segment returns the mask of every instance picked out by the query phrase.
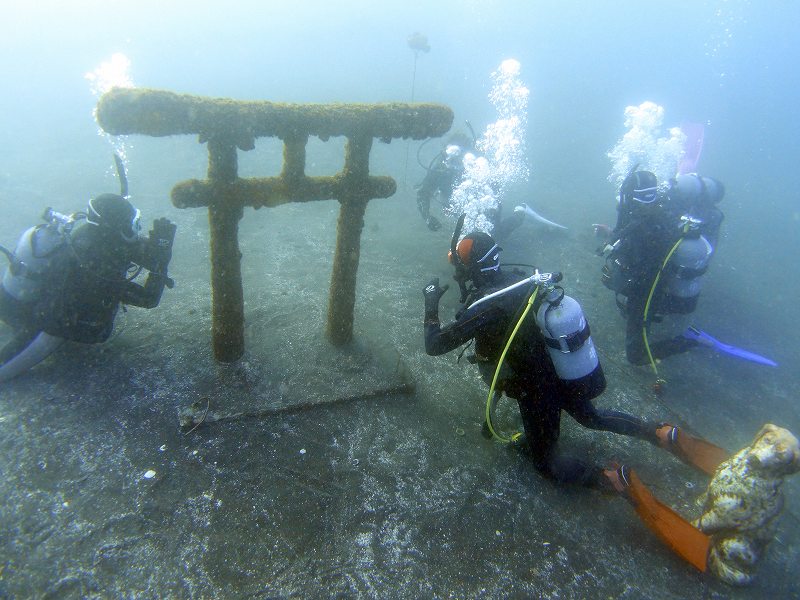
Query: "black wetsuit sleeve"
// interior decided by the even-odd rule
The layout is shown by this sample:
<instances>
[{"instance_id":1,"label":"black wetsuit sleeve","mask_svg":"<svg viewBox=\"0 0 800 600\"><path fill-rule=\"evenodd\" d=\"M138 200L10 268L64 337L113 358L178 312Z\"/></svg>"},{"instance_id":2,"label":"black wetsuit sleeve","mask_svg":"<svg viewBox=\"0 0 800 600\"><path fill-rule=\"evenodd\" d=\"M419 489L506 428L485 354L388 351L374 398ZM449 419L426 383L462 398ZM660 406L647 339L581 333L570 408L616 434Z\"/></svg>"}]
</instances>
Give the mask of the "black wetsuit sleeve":
<instances>
[{"instance_id":1,"label":"black wetsuit sleeve","mask_svg":"<svg viewBox=\"0 0 800 600\"><path fill-rule=\"evenodd\" d=\"M149 272L143 286L132 282L126 282L120 294L120 302L124 304L148 309L158 307L166 282L164 276L157 273Z\"/></svg>"},{"instance_id":2,"label":"black wetsuit sleeve","mask_svg":"<svg viewBox=\"0 0 800 600\"><path fill-rule=\"evenodd\" d=\"M158 306L165 286L167 282L166 269L171 257L171 239L168 250L163 250L153 243L154 234L151 230L150 240L140 240L133 250L129 259L134 264L141 265L148 270L148 274L143 285L130 281L125 281L119 292L119 301L124 304L149 309ZM174 237L174 226L172 226L172 234Z\"/></svg>"},{"instance_id":3,"label":"black wetsuit sleeve","mask_svg":"<svg viewBox=\"0 0 800 600\"><path fill-rule=\"evenodd\" d=\"M491 307L486 308L480 307L475 310L467 310L460 314L455 321L446 325L445 327L441 327L438 319L428 319L425 323L425 342L426 354L434 356L446 353L462 345L472 339L485 326L497 318L499 311Z\"/></svg>"}]
</instances>

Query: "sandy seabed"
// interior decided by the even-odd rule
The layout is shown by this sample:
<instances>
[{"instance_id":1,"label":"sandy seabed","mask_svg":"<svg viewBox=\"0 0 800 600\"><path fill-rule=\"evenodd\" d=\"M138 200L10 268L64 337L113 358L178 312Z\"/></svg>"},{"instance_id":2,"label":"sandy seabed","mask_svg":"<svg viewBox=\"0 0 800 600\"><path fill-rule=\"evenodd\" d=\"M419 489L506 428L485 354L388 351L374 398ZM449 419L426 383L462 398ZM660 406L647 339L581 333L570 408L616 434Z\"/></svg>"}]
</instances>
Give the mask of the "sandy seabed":
<instances>
[{"instance_id":1,"label":"sandy seabed","mask_svg":"<svg viewBox=\"0 0 800 600\"><path fill-rule=\"evenodd\" d=\"M787 509L753 588L738 591L699 573L668 551L638 520L626 501L583 489L560 489L537 475L521 449L499 445L480 435L486 388L468 361L425 356L422 337L422 287L432 275L450 281L446 256L451 231L427 232L415 211L413 196L401 190L393 199L371 201L362 238L354 343L342 349L329 346L324 331L338 204L332 201L247 212L241 224L247 351L235 365L218 365L211 358L208 229L205 210L169 211L179 227L171 273L178 283L152 312L133 308L119 316L115 338L103 346L72 345L0 391L0 598L75 598L372 597L385 598L787 598L798 596L798 489L795 481L786 483ZM661 398L651 393L652 373L624 362L622 320L599 278L600 263L590 232L556 232L525 223L504 246L506 262L534 262L543 269L564 271L564 286L585 308L610 386L597 404L676 423L733 450L745 445L764 422L798 422L778 374L709 353L675 357L661 367L670 384ZM696 500L708 481L670 456L635 439L584 430L564 416L561 448L600 464L615 460L632 465L660 498L689 518L697 514ZM179 424L179 414L190 407L213 416L191 431ZM499 416L508 427L517 424L513 401L503 401ZM442 319L453 315L458 295L452 288L442 301Z\"/></svg>"}]
</instances>

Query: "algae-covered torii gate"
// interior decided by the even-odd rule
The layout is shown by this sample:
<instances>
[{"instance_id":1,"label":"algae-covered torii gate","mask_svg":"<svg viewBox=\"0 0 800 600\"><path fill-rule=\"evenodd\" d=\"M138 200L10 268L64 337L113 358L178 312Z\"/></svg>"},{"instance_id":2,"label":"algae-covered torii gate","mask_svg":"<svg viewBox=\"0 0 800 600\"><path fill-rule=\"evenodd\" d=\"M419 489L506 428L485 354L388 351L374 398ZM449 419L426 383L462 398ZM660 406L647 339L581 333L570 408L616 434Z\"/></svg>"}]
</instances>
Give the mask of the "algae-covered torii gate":
<instances>
[{"instance_id":1,"label":"algae-covered torii gate","mask_svg":"<svg viewBox=\"0 0 800 600\"><path fill-rule=\"evenodd\" d=\"M369 176L369 154L375 138L388 143L395 138L422 139L441 136L449 130L454 116L449 107L433 104L283 104L264 101L239 101L184 95L162 90L114 88L101 98L97 107L97 121L111 135L141 134L159 137L186 134L198 134L200 143L207 143L209 157L207 179L182 181L172 188L172 202L177 208L208 207L210 228L213 350L216 360L233 363L244 353L244 313L238 228L244 207L274 207L285 203L335 199L341 203L329 298L326 334L331 343L343 345L352 339L356 278L360 253L360 238L368 200L393 196L397 183L389 176ZM279 137L284 144L282 173L272 178L238 178L238 150L253 150L258 137ZM306 146L310 135L325 141L334 136L346 136L344 169L332 176L305 176Z\"/></svg>"}]
</instances>

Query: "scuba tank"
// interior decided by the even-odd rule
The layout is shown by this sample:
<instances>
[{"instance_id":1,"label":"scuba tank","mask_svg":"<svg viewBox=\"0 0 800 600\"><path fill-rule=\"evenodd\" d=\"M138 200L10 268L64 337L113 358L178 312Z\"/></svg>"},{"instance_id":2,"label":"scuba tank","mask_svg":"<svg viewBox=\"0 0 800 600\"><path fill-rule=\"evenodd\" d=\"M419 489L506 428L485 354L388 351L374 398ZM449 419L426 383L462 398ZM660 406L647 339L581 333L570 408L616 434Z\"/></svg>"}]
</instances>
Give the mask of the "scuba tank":
<instances>
[{"instance_id":1,"label":"scuba tank","mask_svg":"<svg viewBox=\"0 0 800 600\"><path fill-rule=\"evenodd\" d=\"M555 287L548 291L536 314L536 321L544 336L548 353L559 377L569 392L577 398L590 399L597 397L605 389L606 381L591 337L588 323L578 302L564 293L563 289Z\"/></svg>"},{"instance_id":2,"label":"scuba tank","mask_svg":"<svg viewBox=\"0 0 800 600\"><path fill-rule=\"evenodd\" d=\"M665 294L671 312L687 314L694 310L702 287L703 276L707 269L713 252L713 248L709 241L700 233L698 229L694 228L689 230L675 250L664 271L665 281Z\"/></svg>"},{"instance_id":3,"label":"scuba tank","mask_svg":"<svg viewBox=\"0 0 800 600\"><path fill-rule=\"evenodd\" d=\"M58 227L51 224L34 226L25 231L20 238L15 249L13 259L3 275L2 286L9 295L21 302L31 302L37 299L46 282L44 275L50 268L53 258L65 244L65 239Z\"/></svg>"},{"instance_id":4,"label":"scuba tank","mask_svg":"<svg viewBox=\"0 0 800 600\"><path fill-rule=\"evenodd\" d=\"M9 265L3 274L2 285L5 291L18 301L28 303L36 300L47 283L47 274L54 260L67 245L67 237L77 219L83 216L79 213L67 216L47 208L42 216L47 223L34 226L23 232L17 244Z\"/></svg>"},{"instance_id":5,"label":"scuba tank","mask_svg":"<svg viewBox=\"0 0 800 600\"><path fill-rule=\"evenodd\" d=\"M18 301L28 303L36 300L47 283L47 274L59 252L68 247L69 236L76 222L88 216L80 212L69 215L63 214L47 207L41 217L46 223L34 226L25 231L20 238L13 254L0 246L0 251L7 255L10 263L3 274L2 286L7 293ZM123 161L118 155L113 155L118 176L120 180L121 196L128 197L128 183Z\"/></svg>"}]
</instances>

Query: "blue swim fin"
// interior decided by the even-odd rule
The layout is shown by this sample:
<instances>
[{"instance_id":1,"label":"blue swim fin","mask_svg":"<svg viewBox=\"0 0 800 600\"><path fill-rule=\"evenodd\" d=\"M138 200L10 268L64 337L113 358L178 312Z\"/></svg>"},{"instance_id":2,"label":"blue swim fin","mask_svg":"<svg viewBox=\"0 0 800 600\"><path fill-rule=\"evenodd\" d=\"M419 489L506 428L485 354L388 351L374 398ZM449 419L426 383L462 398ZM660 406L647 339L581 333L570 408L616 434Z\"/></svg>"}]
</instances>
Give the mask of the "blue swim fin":
<instances>
[{"instance_id":1,"label":"blue swim fin","mask_svg":"<svg viewBox=\"0 0 800 600\"><path fill-rule=\"evenodd\" d=\"M760 364L777 367L777 363L768 358L762 356L746 350L721 342L707 333L691 325L683 334L686 338L695 340L700 344L712 347L721 352Z\"/></svg>"}]
</instances>

